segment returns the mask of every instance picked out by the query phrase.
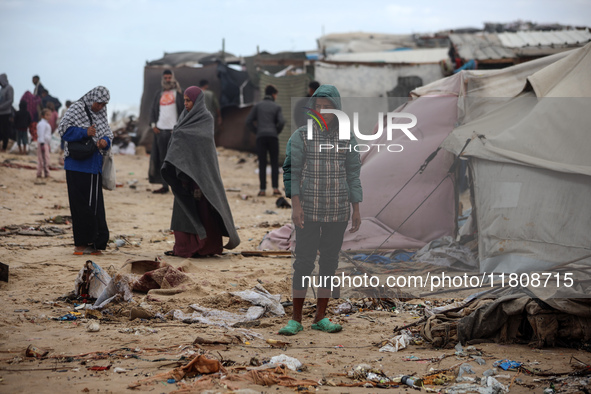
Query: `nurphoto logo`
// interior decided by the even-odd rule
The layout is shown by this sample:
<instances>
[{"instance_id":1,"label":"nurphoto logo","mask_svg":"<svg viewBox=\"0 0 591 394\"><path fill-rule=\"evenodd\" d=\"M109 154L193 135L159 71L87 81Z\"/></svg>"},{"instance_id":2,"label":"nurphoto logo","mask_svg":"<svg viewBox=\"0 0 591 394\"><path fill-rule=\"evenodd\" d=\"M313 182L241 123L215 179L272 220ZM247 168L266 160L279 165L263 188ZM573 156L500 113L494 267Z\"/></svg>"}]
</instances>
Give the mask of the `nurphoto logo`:
<instances>
[{"instance_id":1,"label":"nurphoto logo","mask_svg":"<svg viewBox=\"0 0 591 394\"><path fill-rule=\"evenodd\" d=\"M303 107L307 110L310 117L307 121L307 140L313 140L313 121L317 123L320 129L328 130L328 125L322 114L334 114L338 123L339 140L350 140L351 136L351 122L349 116L344 112L340 110L334 109L321 108L319 112L311 108ZM410 130L417 125L417 119L414 114L403 112L388 112L386 116L386 137L388 141L392 141L394 131L401 131L412 141L418 140ZM399 144L378 144L374 143L370 144L359 143L355 146L341 147L326 143L328 144L319 144L319 151L347 149L349 150L353 149L358 152L366 152L373 148L377 148L378 152L382 149L395 153L403 151L403 146ZM382 137L384 131L383 112L378 112L378 128L376 132L372 134L364 134L359 131L359 116L358 112L353 112L353 131L357 140L366 141L374 141ZM399 119L404 117L411 120L407 123L394 123L394 119Z\"/></svg>"}]
</instances>

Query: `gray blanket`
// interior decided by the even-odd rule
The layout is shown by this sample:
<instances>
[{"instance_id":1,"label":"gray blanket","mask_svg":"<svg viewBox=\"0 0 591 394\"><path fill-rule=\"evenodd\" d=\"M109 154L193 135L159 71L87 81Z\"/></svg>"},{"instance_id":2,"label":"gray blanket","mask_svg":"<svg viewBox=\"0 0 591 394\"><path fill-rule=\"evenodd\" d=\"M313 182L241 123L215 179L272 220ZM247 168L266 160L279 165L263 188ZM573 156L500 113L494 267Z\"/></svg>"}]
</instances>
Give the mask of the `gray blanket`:
<instances>
[{"instance_id":1,"label":"gray blanket","mask_svg":"<svg viewBox=\"0 0 591 394\"><path fill-rule=\"evenodd\" d=\"M223 224L223 234L230 239L224 247L231 250L240 244L240 240L235 228L230 208L226 196L219 169L214 140L214 131L213 119L204 104L204 94L199 94L191 111L183 110L173 130L167 154L161 170L162 176L170 186L175 196L171 225L170 229L198 235L202 239L207 237L205 229L198 215L194 197L183 185L183 181L192 180L198 185L204 196L214 208Z\"/></svg>"}]
</instances>

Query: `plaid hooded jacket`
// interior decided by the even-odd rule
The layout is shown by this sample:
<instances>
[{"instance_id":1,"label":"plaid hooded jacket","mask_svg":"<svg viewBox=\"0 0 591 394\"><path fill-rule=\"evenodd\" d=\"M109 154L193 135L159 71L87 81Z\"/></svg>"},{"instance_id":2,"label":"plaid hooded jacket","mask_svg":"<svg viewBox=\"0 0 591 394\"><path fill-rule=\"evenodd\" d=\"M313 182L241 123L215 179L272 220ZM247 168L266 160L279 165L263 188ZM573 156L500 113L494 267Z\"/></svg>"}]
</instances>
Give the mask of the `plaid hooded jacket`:
<instances>
[{"instance_id":1,"label":"plaid hooded jacket","mask_svg":"<svg viewBox=\"0 0 591 394\"><path fill-rule=\"evenodd\" d=\"M351 203L362 202L362 189L359 177L361 166L359 154L354 149L357 143L353 135L349 140L339 140L338 129L338 124L335 120L329 125L329 129L321 128L314 123L312 139L307 139L307 127L301 127L294 132L287 145L283 179L287 197L299 195L305 221L324 222L348 222L351 214ZM340 93L333 85L322 85L316 91L310 100L309 107L314 107L315 99L319 97L325 97L332 101L336 109L341 109ZM333 149L327 149L327 144L333 145ZM322 143L323 149L319 150Z\"/></svg>"}]
</instances>

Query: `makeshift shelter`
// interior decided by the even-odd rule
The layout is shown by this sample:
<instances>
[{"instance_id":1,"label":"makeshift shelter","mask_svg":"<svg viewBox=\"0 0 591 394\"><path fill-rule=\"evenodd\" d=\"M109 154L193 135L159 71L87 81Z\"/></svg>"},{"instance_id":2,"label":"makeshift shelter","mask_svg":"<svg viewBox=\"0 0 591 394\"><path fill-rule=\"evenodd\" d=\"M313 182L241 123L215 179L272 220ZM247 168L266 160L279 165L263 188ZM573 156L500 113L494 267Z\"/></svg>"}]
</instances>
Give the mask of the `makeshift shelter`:
<instances>
[{"instance_id":1,"label":"makeshift shelter","mask_svg":"<svg viewBox=\"0 0 591 394\"><path fill-rule=\"evenodd\" d=\"M209 83L209 88L218 98L221 109L223 121L222 127L216 127L216 144L227 148L245 150L254 150L254 140L244 126L248 111L247 107L258 100L258 92L256 88L250 81L247 72L232 69L227 63L238 63L239 59L232 55L227 53L178 52L165 54L163 58L146 63L144 70L144 88L141 101L138 123L139 144L146 146L149 151L151 146L153 135L150 131L149 122L151 108L155 94L160 88L162 73L166 68L173 71L182 88L199 84L200 79L207 79Z\"/></svg>"},{"instance_id":2,"label":"makeshift shelter","mask_svg":"<svg viewBox=\"0 0 591 394\"><path fill-rule=\"evenodd\" d=\"M591 194L591 157L589 153L589 127L591 116L591 43L583 48L572 51L564 58L528 76L526 89L516 97L455 129L441 146L455 154L459 154L466 139L472 139L462 155L470 159L470 170L474 184L474 221L478 231L480 268L481 272L544 269L591 254L591 205L589 201ZM591 258L586 258L586 264L591 263Z\"/></svg>"},{"instance_id":3,"label":"makeshift shelter","mask_svg":"<svg viewBox=\"0 0 591 394\"><path fill-rule=\"evenodd\" d=\"M591 41L591 34L588 29L581 30L537 31L527 31L492 33L460 34L449 34L450 44L460 58L466 61L471 59L478 60L478 68L502 68L508 65L517 64L541 57L550 55L580 47Z\"/></svg>"},{"instance_id":4,"label":"makeshift shelter","mask_svg":"<svg viewBox=\"0 0 591 394\"><path fill-rule=\"evenodd\" d=\"M337 87L342 97L385 97L400 84L400 78L414 77L418 81L413 88L433 82L443 77L443 72L439 63L447 58L447 48L433 48L431 49L417 49L388 52L354 53L341 53L329 56L325 60L315 62L314 74L316 79L324 84L331 84Z\"/></svg>"}]
</instances>

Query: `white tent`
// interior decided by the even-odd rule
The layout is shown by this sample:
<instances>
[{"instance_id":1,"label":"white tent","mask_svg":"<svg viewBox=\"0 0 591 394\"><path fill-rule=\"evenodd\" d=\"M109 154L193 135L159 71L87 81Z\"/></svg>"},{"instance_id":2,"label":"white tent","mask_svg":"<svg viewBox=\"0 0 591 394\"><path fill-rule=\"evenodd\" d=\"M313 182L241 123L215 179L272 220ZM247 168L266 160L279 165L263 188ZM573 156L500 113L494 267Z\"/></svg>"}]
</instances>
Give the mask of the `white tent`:
<instances>
[{"instance_id":1,"label":"white tent","mask_svg":"<svg viewBox=\"0 0 591 394\"><path fill-rule=\"evenodd\" d=\"M364 200L361 205L362 225L357 233L346 233L343 248L356 250L377 248L388 249L421 248L429 242L442 237L454 235L457 216L454 182L453 176L437 186L445 177L454 159L452 154L443 150L437 154L424 173L416 176L401 190L429 155L436 150L457 125L498 108L521 92L526 85L527 77L565 57L566 52L499 70L485 70L465 71L414 90L412 100L396 111L413 113L419 122L411 130L419 140L411 143L403 136L388 142L385 135L373 143L399 143L404 145L404 151L396 154L373 150L362 154L361 180L364 192ZM468 135L458 144L463 146Z\"/></svg>"},{"instance_id":2,"label":"white tent","mask_svg":"<svg viewBox=\"0 0 591 394\"><path fill-rule=\"evenodd\" d=\"M462 155L470 158L470 167L474 184L474 219L478 230L480 271L522 271L548 269L556 264L579 259L591 253L591 43L532 74L527 78L528 84L520 94L478 117L470 116L470 121L455 129L441 145L454 154L459 154L467 138L472 140ZM584 262L591 263L588 257Z\"/></svg>"}]
</instances>

